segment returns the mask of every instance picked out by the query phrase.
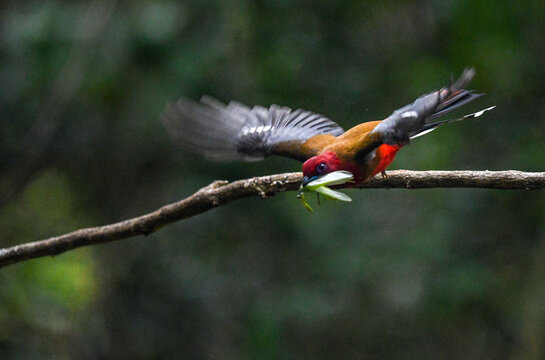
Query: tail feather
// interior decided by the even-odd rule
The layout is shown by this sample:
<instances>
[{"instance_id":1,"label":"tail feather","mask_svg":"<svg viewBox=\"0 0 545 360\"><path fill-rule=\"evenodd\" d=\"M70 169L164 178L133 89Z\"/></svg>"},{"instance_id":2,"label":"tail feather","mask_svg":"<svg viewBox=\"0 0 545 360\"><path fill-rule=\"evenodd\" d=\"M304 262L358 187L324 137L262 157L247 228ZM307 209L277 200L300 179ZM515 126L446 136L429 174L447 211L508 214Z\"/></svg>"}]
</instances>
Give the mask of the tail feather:
<instances>
[{"instance_id":1,"label":"tail feather","mask_svg":"<svg viewBox=\"0 0 545 360\"><path fill-rule=\"evenodd\" d=\"M390 145L403 145L409 142L411 138L428 133L433 129L442 124L453 120L446 120L441 122L429 123L429 121L437 118L463 106L481 96L481 94L474 94L472 91L464 89L470 82L475 75L475 71L472 67L464 70L460 78L448 87L432 93L421 96L413 103L405 106L395 111L387 118L374 128L373 135L379 133L381 142Z\"/></svg>"},{"instance_id":2,"label":"tail feather","mask_svg":"<svg viewBox=\"0 0 545 360\"><path fill-rule=\"evenodd\" d=\"M464 120L470 118L475 118L481 116L485 112L493 109L497 106L492 106L473 113L465 115L462 117L444 120L425 124L420 131L415 133L409 139L413 139L427 134L431 132L441 125L453 122Z\"/></svg>"},{"instance_id":3,"label":"tail feather","mask_svg":"<svg viewBox=\"0 0 545 360\"><path fill-rule=\"evenodd\" d=\"M428 119L434 119L439 117L449 112L461 107L466 104L484 95L485 94L476 94L471 91L465 90L458 90L460 91L453 92L452 95L445 100L440 103L436 110Z\"/></svg>"}]
</instances>

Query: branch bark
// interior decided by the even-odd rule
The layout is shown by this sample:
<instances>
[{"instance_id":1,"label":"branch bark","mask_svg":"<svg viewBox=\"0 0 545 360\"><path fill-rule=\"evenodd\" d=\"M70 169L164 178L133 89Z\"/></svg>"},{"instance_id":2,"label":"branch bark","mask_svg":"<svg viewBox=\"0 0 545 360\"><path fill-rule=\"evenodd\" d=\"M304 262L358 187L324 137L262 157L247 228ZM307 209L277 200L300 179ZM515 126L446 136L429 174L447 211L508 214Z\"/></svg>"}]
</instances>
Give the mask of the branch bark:
<instances>
[{"instance_id":1,"label":"branch bark","mask_svg":"<svg viewBox=\"0 0 545 360\"><path fill-rule=\"evenodd\" d=\"M207 211L235 200L257 195L266 198L278 192L296 190L301 182L301 173L286 173L240 180L229 183L225 181L216 181L198 191L185 199L165 206L145 215L108 225L82 229L59 236L6 248L0 250L0 267L34 258L56 255L79 247L103 243L141 235L151 234L163 226ZM545 189L545 172L497 171L416 171L399 170L388 172L388 179L373 179L359 188L397 188L412 189L435 188L474 188L524 190Z\"/></svg>"}]
</instances>

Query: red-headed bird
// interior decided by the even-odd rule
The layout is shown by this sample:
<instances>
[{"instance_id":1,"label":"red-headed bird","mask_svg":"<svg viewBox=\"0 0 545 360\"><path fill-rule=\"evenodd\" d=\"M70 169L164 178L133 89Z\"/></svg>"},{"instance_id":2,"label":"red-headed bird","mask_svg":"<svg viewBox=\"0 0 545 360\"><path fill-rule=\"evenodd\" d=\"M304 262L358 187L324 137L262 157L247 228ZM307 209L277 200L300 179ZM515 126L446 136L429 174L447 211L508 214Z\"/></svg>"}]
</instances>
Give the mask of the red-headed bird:
<instances>
[{"instance_id":1,"label":"red-headed bird","mask_svg":"<svg viewBox=\"0 0 545 360\"><path fill-rule=\"evenodd\" d=\"M420 97L413 103L396 110L384 120L361 123L346 131L333 121L319 114L300 109L294 110L287 107L272 105L268 108L257 106L251 108L233 101L226 105L210 97L203 97L198 103L182 97L174 104L168 104L162 117L169 130L179 141L181 146L187 151L205 155L208 159L255 161L271 155L286 156L303 162L303 185L325 174L344 169L354 175L354 182L343 186L356 186L379 173L385 174L385 170L392 162L397 152L413 138L427 133L446 123L472 117L477 117L490 108L456 119L433 121L439 117L481 96L465 89L475 74L474 69L466 69L458 80L447 87Z\"/></svg>"}]
</instances>

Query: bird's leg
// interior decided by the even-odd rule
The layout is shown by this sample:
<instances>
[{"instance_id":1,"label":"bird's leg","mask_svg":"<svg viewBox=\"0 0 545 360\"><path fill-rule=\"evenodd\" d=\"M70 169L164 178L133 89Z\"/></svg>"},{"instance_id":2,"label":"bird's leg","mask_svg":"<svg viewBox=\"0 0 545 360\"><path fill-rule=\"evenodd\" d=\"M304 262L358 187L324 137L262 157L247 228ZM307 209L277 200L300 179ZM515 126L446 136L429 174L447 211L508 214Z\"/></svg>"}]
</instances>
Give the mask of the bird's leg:
<instances>
[{"instance_id":1,"label":"bird's leg","mask_svg":"<svg viewBox=\"0 0 545 360\"><path fill-rule=\"evenodd\" d=\"M317 202L319 206L320 204L320 194L318 193L316 193L317 197Z\"/></svg>"},{"instance_id":2,"label":"bird's leg","mask_svg":"<svg viewBox=\"0 0 545 360\"><path fill-rule=\"evenodd\" d=\"M380 172L382 179L388 179L388 176L385 170L384 170Z\"/></svg>"}]
</instances>

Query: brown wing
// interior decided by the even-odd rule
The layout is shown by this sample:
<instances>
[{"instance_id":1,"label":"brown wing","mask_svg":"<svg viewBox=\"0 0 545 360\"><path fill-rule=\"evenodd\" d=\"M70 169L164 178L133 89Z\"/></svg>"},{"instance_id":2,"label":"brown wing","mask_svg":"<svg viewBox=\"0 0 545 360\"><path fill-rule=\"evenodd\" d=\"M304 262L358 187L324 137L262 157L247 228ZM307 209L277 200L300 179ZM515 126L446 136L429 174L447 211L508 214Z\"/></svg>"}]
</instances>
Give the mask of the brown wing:
<instances>
[{"instance_id":1,"label":"brown wing","mask_svg":"<svg viewBox=\"0 0 545 360\"><path fill-rule=\"evenodd\" d=\"M270 155L280 155L303 161L315 155L320 143L325 143L342 134L344 130L334 122L322 115L301 109L293 110L289 108L276 105L272 105L268 108L257 106L250 108L238 102L231 102L227 105L209 97L203 97L199 103L183 98L179 99L177 103L168 105L162 117L170 133L177 138L184 149L191 152L205 155L208 158L218 160L240 160L251 161L260 160ZM317 139L306 144L313 136Z\"/></svg>"},{"instance_id":2,"label":"brown wing","mask_svg":"<svg viewBox=\"0 0 545 360\"><path fill-rule=\"evenodd\" d=\"M335 142L327 145L324 149L326 151L332 151L338 154L342 154L348 158L357 158L358 152L360 152L363 144L368 144L371 139L369 135L371 132L381 121L371 121L362 123L348 130L343 134L337 138Z\"/></svg>"},{"instance_id":3,"label":"brown wing","mask_svg":"<svg viewBox=\"0 0 545 360\"><path fill-rule=\"evenodd\" d=\"M318 154L327 146L336 141L337 137L330 134L320 134L314 136L302 143L299 141L286 141L277 143L271 147L271 153L292 158L303 162L312 157Z\"/></svg>"}]
</instances>

